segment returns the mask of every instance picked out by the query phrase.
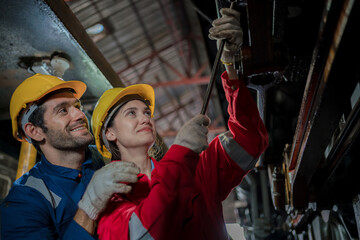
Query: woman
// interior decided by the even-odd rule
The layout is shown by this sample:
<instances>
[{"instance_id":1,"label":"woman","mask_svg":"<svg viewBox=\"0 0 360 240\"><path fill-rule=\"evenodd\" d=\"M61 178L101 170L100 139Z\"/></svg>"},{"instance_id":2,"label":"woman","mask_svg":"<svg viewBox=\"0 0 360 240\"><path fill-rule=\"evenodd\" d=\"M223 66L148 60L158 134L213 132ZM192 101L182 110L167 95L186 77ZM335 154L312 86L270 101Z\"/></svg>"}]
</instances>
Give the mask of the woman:
<instances>
[{"instance_id":1,"label":"woman","mask_svg":"<svg viewBox=\"0 0 360 240\"><path fill-rule=\"evenodd\" d=\"M138 84L123 88L114 88L106 91L99 100L93 113L92 120L93 130L97 147L102 155L115 161L117 160L133 162L140 168L140 172L137 183L133 185L131 193L124 195L114 195L107 207L100 217L98 228L99 239L137 239L149 234L156 239L173 239L174 234L179 235L182 230L181 226L184 219L191 217L191 209L188 205L194 196L193 181L193 174L198 158L198 154L207 147L207 126L210 120L204 116L199 116L180 131L182 136L177 137L176 145L171 147L159 164L149 156L149 150L155 141L156 135L153 113L155 101L154 90L149 84ZM181 147L187 144L191 144L189 148Z\"/></svg>"},{"instance_id":2,"label":"woman","mask_svg":"<svg viewBox=\"0 0 360 240\"><path fill-rule=\"evenodd\" d=\"M154 133L149 133L146 128L135 128L124 124L117 114L112 124L104 127L101 121L93 121L94 133L98 149L103 153L105 149L110 149L111 154L119 151L118 159L132 161L139 165L142 173L130 194L115 197L110 202L107 208L100 218L98 224L98 232L100 239L143 239L186 239L228 239L222 212L222 201L226 199L231 190L239 184L243 178L254 166L258 158L266 148L268 143L267 133L251 95L242 81L238 80L236 71L232 66L232 60L242 42L242 33L239 21L239 13L231 9L221 9L222 17L214 21L209 37L216 40L227 39L221 61L225 64L226 70L221 77L228 104L229 119L228 123L229 131L214 138L208 147L193 148L194 144L203 140L206 132L203 127L208 125L208 119L201 115L196 116L184 125L178 134L172 146L162 160L152 169L150 161L141 160L154 139ZM126 114L129 109L139 109L148 116L147 123L153 126L150 116L153 111L151 102L153 98L139 94L143 100L133 100L121 106L118 114ZM120 129L141 129L141 136L131 141L131 137ZM142 157L138 156L139 150L133 150L134 157L130 158L126 148L137 146L140 142L148 147L142 147ZM93 118L97 118L97 110L103 103L102 97L94 111ZM174 162L182 164L176 168L172 168ZM161 193L170 192L168 198ZM122 99L121 91L116 99ZM102 131L95 129L98 123ZM159 214L159 220L155 218L153 214ZM116 130L110 126L119 126ZM146 104L146 100L150 100L150 104ZM192 135L199 136L195 140ZM138 134L135 130L132 135ZM164 187L156 189L159 185Z\"/></svg>"}]
</instances>

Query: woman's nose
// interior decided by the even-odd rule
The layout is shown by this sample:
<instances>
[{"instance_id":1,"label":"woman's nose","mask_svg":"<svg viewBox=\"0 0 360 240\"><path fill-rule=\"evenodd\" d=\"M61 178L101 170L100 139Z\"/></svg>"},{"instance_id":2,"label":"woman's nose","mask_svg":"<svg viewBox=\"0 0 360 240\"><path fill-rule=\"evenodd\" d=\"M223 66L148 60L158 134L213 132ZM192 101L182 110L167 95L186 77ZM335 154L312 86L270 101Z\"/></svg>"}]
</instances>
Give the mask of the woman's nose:
<instances>
[{"instance_id":1,"label":"woman's nose","mask_svg":"<svg viewBox=\"0 0 360 240\"><path fill-rule=\"evenodd\" d=\"M145 114L142 114L141 117L141 123L149 123L151 119L151 117Z\"/></svg>"}]
</instances>

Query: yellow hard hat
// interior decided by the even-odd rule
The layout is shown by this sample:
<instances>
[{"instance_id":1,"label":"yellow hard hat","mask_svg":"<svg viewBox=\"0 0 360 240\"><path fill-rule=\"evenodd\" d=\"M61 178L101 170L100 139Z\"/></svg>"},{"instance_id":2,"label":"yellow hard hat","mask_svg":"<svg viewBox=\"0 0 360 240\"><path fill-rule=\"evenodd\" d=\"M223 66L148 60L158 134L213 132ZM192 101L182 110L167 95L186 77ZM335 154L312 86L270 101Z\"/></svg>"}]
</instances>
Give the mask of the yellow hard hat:
<instances>
[{"instance_id":1,"label":"yellow hard hat","mask_svg":"<svg viewBox=\"0 0 360 240\"><path fill-rule=\"evenodd\" d=\"M144 100L149 102L148 106L151 111L151 116L153 117L154 110L155 104L155 95L154 90L151 85L145 84L136 84L123 88L113 88L105 91L98 101L93 112L91 121L92 129L95 138L95 142L98 150L103 156L107 158L111 158L111 154L107 148L109 147L104 143L102 133L107 124L107 119L109 115L115 112L112 108L118 104L116 103L122 103L121 99L125 101L122 102L126 102L130 99L124 98L127 96L134 95L138 95Z\"/></svg>"},{"instance_id":2,"label":"yellow hard hat","mask_svg":"<svg viewBox=\"0 0 360 240\"><path fill-rule=\"evenodd\" d=\"M76 98L80 98L86 90L86 84L80 81L65 81L57 77L49 75L40 74L36 74L24 80L16 89L13 94L11 98L10 105L10 113L12 124L13 135L17 140L22 142L26 141L24 134L19 131L18 127L18 123L22 119L18 119L20 114L22 110L27 108L34 102L39 100L49 93L61 89L72 89L75 91L74 95Z\"/></svg>"}]
</instances>

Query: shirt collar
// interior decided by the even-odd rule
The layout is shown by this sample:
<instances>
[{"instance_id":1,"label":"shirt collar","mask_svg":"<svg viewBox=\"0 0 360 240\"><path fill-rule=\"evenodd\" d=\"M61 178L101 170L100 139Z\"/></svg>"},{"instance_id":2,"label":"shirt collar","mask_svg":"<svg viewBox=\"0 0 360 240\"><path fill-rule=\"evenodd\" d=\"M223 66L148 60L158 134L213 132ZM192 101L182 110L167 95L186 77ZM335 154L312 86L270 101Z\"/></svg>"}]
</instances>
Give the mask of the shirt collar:
<instances>
[{"instance_id":1,"label":"shirt collar","mask_svg":"<svg viewBox=\"0 0 360 240\"><path fill-rule=\"evenodd\" d=\"M85 161L82 165L81 170L74 169L68 168L61 166L55 165L49 162L43 154L41 155L41 159L40 166L50 175L58 176L71 179L76 180L81 172L88 168L92 162L91 156L91 152L90 151L86 151Z\"/></svg>"},{"instance_id":2,"label":"shirt collar","mask_svg":"<svg viewBox=\"0 0 360 240\"><path fill-rule=\"evenodd\" d=\"M155 160L151 158L151 172L155 167L155 163L154 165Z\"/></svg>"}]
</instances>

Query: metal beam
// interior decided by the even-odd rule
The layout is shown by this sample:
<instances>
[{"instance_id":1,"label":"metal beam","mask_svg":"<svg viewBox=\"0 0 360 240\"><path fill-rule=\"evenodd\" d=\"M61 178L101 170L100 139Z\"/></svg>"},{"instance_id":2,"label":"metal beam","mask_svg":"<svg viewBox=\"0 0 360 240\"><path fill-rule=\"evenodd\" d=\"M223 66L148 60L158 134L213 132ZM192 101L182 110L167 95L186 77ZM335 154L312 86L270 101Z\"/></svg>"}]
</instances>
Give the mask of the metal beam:
<instances>
[{"instance_id":1,"label":"metal beam","mask_svg":"<svg viewBox=\"0 0 360 240\"><path fill-rule=\"evenodd\" d=\"M131 70L136 66L141 63L148 60L148 59L152 59L156 56L157 56L162 52L174 46L177 43L173 43L165 46L161 48L151 52L151 54L137 61L130 64L125 68L121 70L117 71L117 74L120 74L126 71Z\"/></svg>"},{"instance_id":2,"label":"metal beam","mask_svg":"<svg viewBox=\"0 0 360 240\"><path fill-rule=\"evenodd\" d=\"M210 127L209 130L209 134L218 134L226 132L228 130L224 127ZM178 131L168 130L167 131L159 132L159 135L163 137L175 137L177 135Z\"/></svg>"},{"instance_id":3,"label":"metal beam","mask_svg":"<svg viewBox=\"0 0 360 240\"><path fill-rule=\"evenodd\" d=\"M206 76L202 77L195 77L185 78L178 80L163 82L159 83L151 84L154 88L161 87L175 86L186 85L204 85L208 84L209 80L210 80L210 76Z\"/></svg>"},{"instance_id":4,"label":"metal beam","mask_svg":"<svg viewBox=\"0 0 360 240\"><path fill-rule=\"evenodd\" d=\"M77 18L64 1L59 1L45 0L46 3L63 23L65 27L80 46L81 46L88 56L96 65L103 74L108 81L115 87L122 87L124 86L119 77L114 71L112 67L108 62L92 40L88 35L86 31L82 25ZM67 54L71 54L69 51ZM76 66L79 68L82 66Z\"/></svg>"},{"instance_id":5,"label":"metal beam","mask_svg":"<svg viewBox=\"0 0 360 240\"><path fill-rule=\"evenodd\" d=\"M334 2L324 12L323 21L312 61L312 67L310 71L296 130L296 134L294 138L291 161L291 167L295 167L295 172L292 183L292 195L294 207L301 208L306 208L309 202L313 202L317 200L323 181L329 177L328 173L324 173L324 166L333 165L326 160L325 152L334 135L342 116L347 117L348 104L350 100L350 96L357 82L356 71L356 63L348 59L356 58L359 47L357 43L358 39L353 36L354 32L350 30L345 33L345 26L348 29L354 29L358 19L353 20L348 22L354 1L341 1ZM307 195L304 189L311 190L308 193L308 200L303 196ZM345 85L341 79L348 79ZM326 201L332 201L329 197ZM356 12L351 15L356 16Z\"/></svg>"},{"instance_id":6,"label":"metal beam","mask_svg":"<svg viewBox=\"0 0 360 240\"><path fill-rule=\"evenodd\" d=\"M200 75L204 72L208 65L209 64L205 63L199 69L192 77L186 78L184 76L180 75L181 78L178 80L169 81L165 82L158 82L154 84L151 85L154 87L162 87L171 86L188 85L197 84L195 85L204 84L208 84L209 80L210 80L210 76L207 75L207 76L200 77Z\"/></svg>"}]
</instances>

